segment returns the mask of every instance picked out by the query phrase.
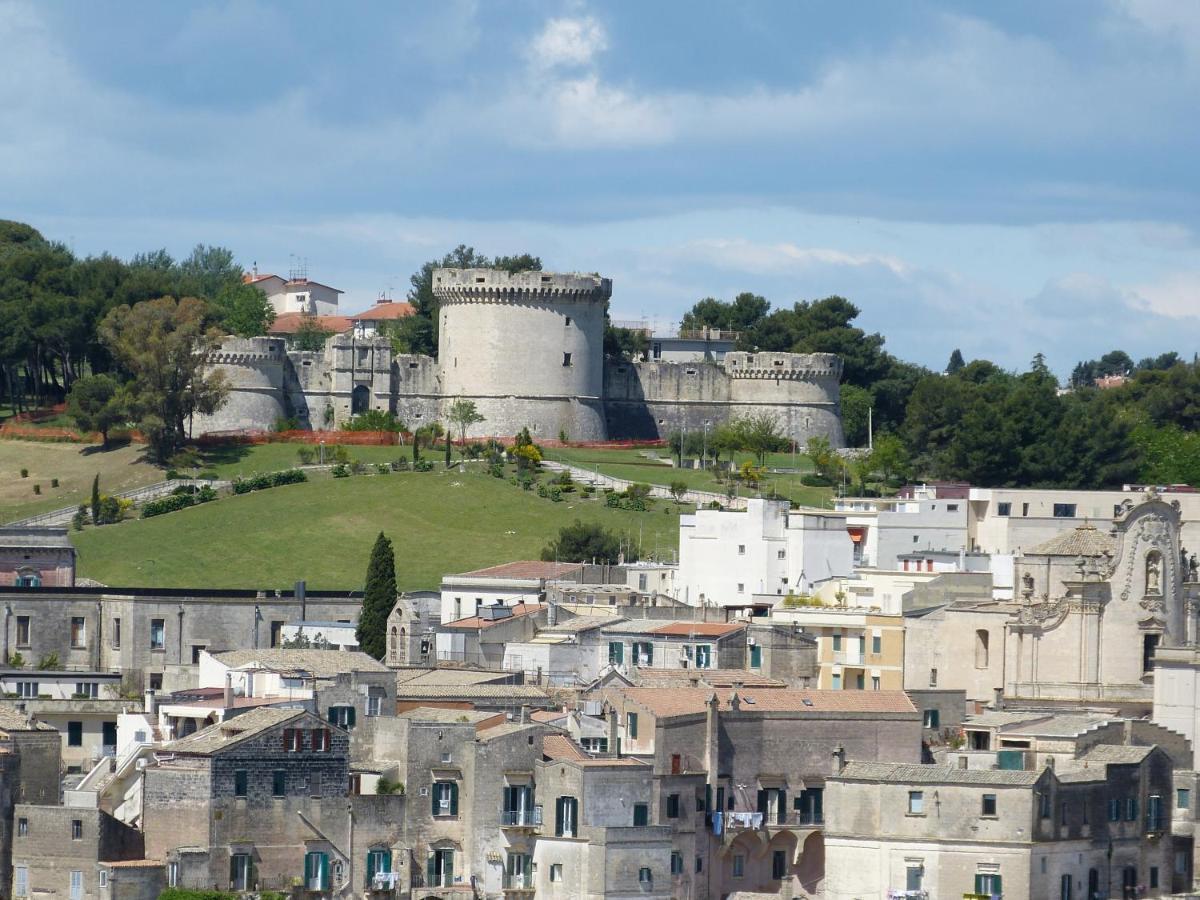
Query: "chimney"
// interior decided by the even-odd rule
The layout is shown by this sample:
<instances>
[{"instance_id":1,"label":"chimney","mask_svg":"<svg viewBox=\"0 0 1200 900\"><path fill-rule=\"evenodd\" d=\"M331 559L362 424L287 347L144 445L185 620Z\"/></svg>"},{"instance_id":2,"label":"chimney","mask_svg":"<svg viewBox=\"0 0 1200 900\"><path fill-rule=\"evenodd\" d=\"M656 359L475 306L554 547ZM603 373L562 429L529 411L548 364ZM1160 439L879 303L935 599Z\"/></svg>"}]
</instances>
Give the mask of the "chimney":
<instances>
[{"instance_id":1,"label":"chimney","mask_svg":"<svg viewBox=\"0 0 1200 900\"><path fill-rule=\"evenodd\" d=\"M519 720L520 724L528 724L528 718L529 710L527 705L522 705L520 709L520 716Z\"/></svg>"},{"instance_id":2,"label":"chimney","mask_svg":"<svg viewBox=\"0 0 1200 900\"><path fill-rule=\"evenodd\" d=\"M556 603L550 601L547 612L547 626L556 626L558 623L558 607Z\"/></svg>"},{"instance_id":3,"label":"chimney","mask_svg":"<svg viewBox=\"0 0 1200 900\"><path fill-rule=\"evenodd\" d=\"M294 596L299 601L300 609L300 621L306 621L306 581L300 580L294 584Z\"/></svg>"},{"instance_id":4,"label":"chimney","mask_svg":"<svg viewBox=\"0 0 1200 900\"><path fill-rule=\"evenodd\" d=\"M832 753L832 773L836 776L841 774L845 767L846 763L844 746L839 745Z\"/></svg>"},{"instance_id":5,"label":"chimney","mask_svg":"<svg viewBox=\"0 0 1200 900\"><path fill-rule=\"evenodd\" d=\"M736 690L730 695L729 702L731 711L739 711L741 702Z\"/></svg>"},{"instance_id":6,"label":"chimney","mask_svg":"<svg viewBox=\"0 0 1200 900\"><path fill-rule=\"evenodd\" d=\"M156 692L152 687L144 692L144 712L152 714L156 713Z\"/></svg>"},{"instance_id":7,"label":"chimney","mask_svg":"<svg viewBox=\"0 0 1200 900\"><path fill-rule=\"evenodd\" d=\"M706 782L715 795L718 777L719 761L719 699L714 691L706 702L706 721L704 763L706 771Z\"/></svg>"},{"instance_id":8,"label":"chimney","mask_svg":"<svg viewBox=\"0 0 1200 900\"><path fill-rule=\"evenodd\" d=\"M993 689L994 690L993 709L1000 710L1004 708L1003 703L1003 689L998 687Z\"/></svg>"},{"instance_id":9,"label":"chimney","mask_svg":"<svg viewBox=\"0 0 1200 900\"><path fill-rule=\"evenodd\" d=\"M228 671L225 674L225 682L223 696L223 705L225 709L233 708L234 700L234 693L232 683L232 673Z\"/></svg>"},{"instance_id":10,"label":"chimney","mask_svg":"<svg viewBox=\"0 0 1200 900\"><path fill-rule=\"evenodd\" d=\"M618 746L619 742L618 733L618 721L616 709L609 707L607 714L608 742L608 755L614 757L619 756Z\"/></svg>"}]
</instances>

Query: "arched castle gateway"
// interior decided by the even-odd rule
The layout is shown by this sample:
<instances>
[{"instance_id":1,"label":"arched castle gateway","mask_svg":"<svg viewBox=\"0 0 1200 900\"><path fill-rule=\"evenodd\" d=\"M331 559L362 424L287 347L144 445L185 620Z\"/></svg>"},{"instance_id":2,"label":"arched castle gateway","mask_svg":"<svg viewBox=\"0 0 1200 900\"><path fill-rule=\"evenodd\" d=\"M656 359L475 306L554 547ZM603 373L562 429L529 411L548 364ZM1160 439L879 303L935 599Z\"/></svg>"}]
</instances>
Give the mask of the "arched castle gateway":
<instances>
[{"instance_id":1,"label":"arched castle gateway","mask_svg":"<svg viewBox=\"0 0 1200 900\"><path fill-rule=\"evenodd\" d=\"M597 275L536 272L509 273L490 269L437 269L432 277L439 304L439 357L394 354L386 338L337 335L319 352L286 350L280 338L227 339L213 362L226 371L232 386L229 402L214 416L196 418L192 434L270 428L280 416L296 417L303 428L334 428L365 408L394 412L411 427L446 419L449 406L459 396L473 400L486 420L468 429L468 437L508 436L527 426L536 438L581 441L661 438L676 430L709 431L737 416L765 412L775 416L784 434L802 443L812 436L826 436L834 447L844 446L838 394L843 363L837 355L729 352L720 363L605 360L603 348L605 319L612 282Z\"/></svg>"}]
</instances>

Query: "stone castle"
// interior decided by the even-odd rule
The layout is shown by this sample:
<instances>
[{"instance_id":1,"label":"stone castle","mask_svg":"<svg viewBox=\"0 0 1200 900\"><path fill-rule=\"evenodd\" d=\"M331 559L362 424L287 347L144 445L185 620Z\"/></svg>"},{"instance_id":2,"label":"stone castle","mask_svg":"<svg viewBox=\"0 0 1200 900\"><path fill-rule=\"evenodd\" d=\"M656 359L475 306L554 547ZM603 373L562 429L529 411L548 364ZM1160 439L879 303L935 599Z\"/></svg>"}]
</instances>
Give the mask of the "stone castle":
<instances>
[{"instance_id":1,"label":"stone castle","mask_svg":"<svg viewBox=\"0 0 1200 900\"><path fill-rule=\"evenodd\" d=\"M721 360L698 357L691 361L605 359L603 343L611 280L597 275L440 268L434 272L434 292L439 302L439 358L394 353L386 337L333 336L320 351L289 350L283 338L229 338L212 357L212 365L224 371L231 385L229 400L215 415L196 418L192 434L270 429L280 418L295 418L303 428L332 429L367 409L393 412L411 428L446 419L449 405L459 397L472 400L485 420L469 428L468 437L510 436L524 427L541 440L593 441L665 438L671 431L712 429L741 414L774 414L783 434L802 443L812 436L826 436L834 447L844 446L839 404L840 358L831 354L726 352Z\"/></svg>"}]
</instances>

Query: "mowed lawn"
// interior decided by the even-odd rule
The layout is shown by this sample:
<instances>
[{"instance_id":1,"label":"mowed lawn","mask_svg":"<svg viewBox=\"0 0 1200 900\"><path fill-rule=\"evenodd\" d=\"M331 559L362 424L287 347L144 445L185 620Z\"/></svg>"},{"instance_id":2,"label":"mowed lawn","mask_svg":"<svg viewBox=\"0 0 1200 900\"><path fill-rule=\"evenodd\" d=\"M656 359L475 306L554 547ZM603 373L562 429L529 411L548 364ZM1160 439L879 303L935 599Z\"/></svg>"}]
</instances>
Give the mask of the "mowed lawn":
<instances>
[{"instance_id":1,"label":"mowed lawn","mask_svg":"<svg viewBox=\"0 0 1200 900\"><path fill-rule=\"evenodd\" d=\"M535 559L560 528L578 518L639 539L645 552L677 549L679 513L674 503L659 501L647 513L608 509L601 500L583 501L573 494L559 504L478 471L439 470L432 472L329 478L242 495L226 496L209 504L161 516L71 533L79 552L79 574L113 586L285 588L302 578L314 589L361 589L373 539L383 530L396 547L398 585L403 589L435 588L443 575L519 559Z\"/></svg>"},{"instance_id":2,"label":"mowed lawn","mask_svg":"<svg viewBox=\"0 0 1200 900\"><path fill-rule=\"evenodd\" d=\"M547 457L612 477L650 484L668 486L674 481L683 481L692 489L724 494L726 487L715 480L711 470L679 469L667 464L668 452L665 448L644 450L622 449L555 448L547 450ZM773 474L768 471L759 487L767 494L772 488L782 497L804 506L828 507L834 492L832 488L807 486L802 483L802 474ZM792 455L782 454L769 454L767 462L769 468L792 468ZM811 472L814 468L806 455L796 453L794 467L801 473ZM740 453L735 455L735 462L755 461L752 454ZM757 491L738 485L739 495L757 495Z\"/></svg>"},{"instance_id":3,"label":"mowed lawn","mask_svg":"<svg viewBox=\"0 0 1200 900\"><path fill-rule=\"evenodd\" d=\"M0 440L0 524L60 508L90 502L93 478L99 474L102 492L109 493L127 490L162 480L162 471L145 460L145 446L133 444L102 451L98 445L87 445L33 441ZM28 469L28 477L20 478L21 468ZM34 493L34 484L40 485L41 495ZM51 487L53 478L60 480L58 487Z\"/></svg>"}]
</instances>

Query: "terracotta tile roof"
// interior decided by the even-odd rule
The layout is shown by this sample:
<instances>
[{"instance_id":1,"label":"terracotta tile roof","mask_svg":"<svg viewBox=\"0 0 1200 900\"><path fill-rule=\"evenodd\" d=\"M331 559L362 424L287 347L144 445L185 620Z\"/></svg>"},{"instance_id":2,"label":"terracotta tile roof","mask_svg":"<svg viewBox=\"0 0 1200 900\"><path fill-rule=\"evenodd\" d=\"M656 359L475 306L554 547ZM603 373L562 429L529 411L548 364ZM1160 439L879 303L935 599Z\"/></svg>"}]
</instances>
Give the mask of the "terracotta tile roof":
<instances>
[{"instance_id":1,"label":"terracotta tile roof","mask_svg":"<svg viewBox=\"0 0 1200 900\"><path fill-rule=\"evenodd\" d=\"M582 750L572 739L564 735L544 735L543 740L543 756L551 760L570 762L583 766L647 766L647 762L629 757L595 757Z\"/></svg>"},{"instance_id":2,"label":"terracotta tile roof","mask_svg":"<svg viewBox=\"0 0 1200 900\"><path fill-rule=\"evenodd\" d=\"M654 629L650 633L657 634L686 637L720 637L745 629L745 623L700 623L681 621L676 621Z\"/></svg>"},{"instance_id":3,"label":"terracotta tile roof","mask_svg":"<svg viewBox=\"0 0 1200 900\"><path fill-rule=\"evenodd\" d=\"M770 678L750 670L728 669L690 669L634 668L631 673L638 687L685 687L702 684L712 687L731 687L735 684L741 684L743 688L787 688L787 683L781 680Z\"/></svg>"},{"instance_id":4,"label":"terracotta tile roof","mask_svg":"<svg viewBox=\"0 0 1200 900\"><path fill-rule=\"evenodd\" d=\"M546 690L534 685L492 684L456 685L413 685L405 683L397 686L397 697L399 701L423 699L460 699L464 700L483 699L539 700L543 701L549 699Z\"/></svg>"},{"instance_id":5,"label":"terracotta tile roof","mask_svg":"<svg viewBox=\"0 0 1200 900\"><path fill-rule=\"evenodd\" d=\"M289 335L297 333L304 321L311 321L322 330L337 334L342 334L351 330L353 323L350 317L333 315L313 316L297 312L288 312L277 315L268 330L269 335Z\"/></svg>"},{"instance_id":6,"label":"terracotta tile roof","mask_svg":"<svg viewBox=\"0 0 1200 900\"><path fill-rule=\"evenodd\" d=\"M164 866L163 860L147 859L135 859L133 860L107 861L100 861L100 865L106 866L110 868L159 868Z\"/></svg>"},{"instance_id":7,"label":"terracotta tile roof","mask_svg":"<svg viewBox=\"0 0 1200 900\"><path fill-rule=\"evenodd\" d=\"M741 702L740 711L820 713L836 712L878 714L893 713L916 713L916 709L906 694L900 691L820 690L796 690L773 688L749 688L737 691L726 688L652 688L632 687L619 689L618 693L643 706L660 718L705 713L708 699L715 693L718 697L720 712L729 712L731 695L737 694Z\"/></svg>"},{"instance_id":8,"label":"terracotta tile roof","mask_svg":"<svg viewBox=\"0 0 1200 900\"><path fill-rule=\"evenodd\" d=\"M439 668L419 671L412 675L411 671L401 670L397 672L397 685L441 686L485 684L490 683L509 683L514 679L514 673L472 669Z\"/></svg>"},{"instance_id":9,"label":"terracotta tile roof","mask_svg":"<svg viewBox=\"0 0 1200 900\"><path fill-rule=\"evenodd\" d=\"M1112 537L1089 524L1086 524L1063 532L1043 543L1024 550L1025 555L1067 556L1074 557L1093 557L1115 554L1115 543Z\"/></svg>"},{"instance_id":10,"label":"terracotta tile roof","mask_svg":"<svg viewBox=\"0 0 1200 900\"><path fill-rule=\"evenodd\" d=\"M381 301L371 308L363 312L350 317L353 321L392 320L408 317L415 313L415 308L408 302Z\"/></svg>"},{"instance_id":11,"label":"terracotta tile roof","mask_svg":"<svg viewBox=\"0 0 1200 900\"><path fill-rule=\"evenodd\" d=\"M537 603L520 603L509 607L511 615L495 619L487 619L481 616L473 616L442 624L442 628L463 629L485 629L494 625L538 612L546 607Z\"/></svg>"},{"instance_id":12,"label":"terracotta tile roof","mask_svg":"<svg viewBox=\"0 0 1200 900\"><path fill-rule=\"evenodd\" d=\"M565 718L570 714L561 710L556 709L552 710L536 710L530 713L529 717L531 721L543 723L551 723Z\"/></svg>"},{"instance_id":13,"label":"terracotta tile roof","mask_svg":"<svg viewBox=\"0 0 1200 900\"><path fill-rule=\"evenodd\" d=\"M274 278L280 278L280 280L285 280L281 277L270 273L259 274L249 273L244 273L243 278L243 283L251 284Z\"/></svg>"},{"instance_id":14,"label":"terracotta tile roof","mask_svg":"<svg viewBox=\"0 0 1200 900\"><path fill-rule=\"evenodd\" d=\"M515 561L468 572L456 574L462 577L484 577L529 580L560 578L578 571L584 566L580 563L568 563L527 560L525 561Z\"/></svg>"},{"instance_id":15,"label":"terracotta tile roof","mask_svg":"<svg viewBox=\"0 0 1200 900\"><path fill-rule=\"evenodd\" d=\"M289 278L285 284L290 285L304 286L306 285L323 287L336 293L341 294L344 292L331 286L305 278Z\"/></svg>"}]
</instances>

